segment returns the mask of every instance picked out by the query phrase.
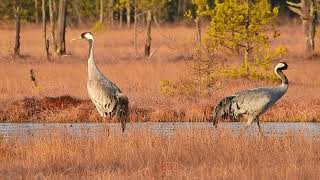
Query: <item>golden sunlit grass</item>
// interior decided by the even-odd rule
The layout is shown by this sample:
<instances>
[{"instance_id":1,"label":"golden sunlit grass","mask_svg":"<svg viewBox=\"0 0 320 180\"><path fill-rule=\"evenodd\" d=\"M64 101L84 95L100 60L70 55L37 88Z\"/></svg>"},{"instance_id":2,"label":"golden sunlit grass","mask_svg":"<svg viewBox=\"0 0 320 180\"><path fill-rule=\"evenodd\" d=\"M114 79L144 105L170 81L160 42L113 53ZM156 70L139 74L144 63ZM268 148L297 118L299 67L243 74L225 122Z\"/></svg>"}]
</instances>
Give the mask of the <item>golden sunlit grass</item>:
<instances>
[{"instance_id":1,"label":"golden sunlit grass","mask_svg":"<svg viewBox=\"0 0 320 180\"><path fill-rule=\"evenodd\" d=\"M145 60L140 55L136 60L134 56L133 35L133 30L109 30L104 33L96 33L95 51L97 63L104 74L118 85L129 98L131 112L130 121L205 121L213 108L219 100L240 90L263 86L275 86L279 84L265 81L250 81L242 79L230 79L222 78L217 80L210 96L161 96L159 87L161 80L178 81L183 77L190 76L190 70L183 60L189 59L195 46L194 41L195 35L193 28L179 27L168 27L154 28L152 48L157 50L151 60ZM86 42L70 43L69 40L87 29L78 30L69 29L67 33L67 47L68 55L60 58L55 58L53 62L46 62L42 45L42 37L34 34L41 34L41 27L23 27L21 38L22 42L21 51L26 56L21 59L17 58L11 59L5 51L0 51L0 120L11 122L31 121L58 122L81 122L85 121L96 122L101 120L93 106L88 100L86 88L87 72L86 58L88 46ZM290 84L289 90L281 100L262 117L262 121L320 121L320 98L318 94L320 90L320 77L318 72L320 68L320 61L318 57L307 59L303 59L303 34L299 26L284 26L280 28L281 37L272 44L285 46L288 50L288 56L285 60L294 71L286 71ZM64 108L60 108L50 101L46 101L46 97L59 97L66 95L79 99L79 103L75 105L67 101L63 101ZM6 35L0 37L0 48L5 48L10 40L14 38L14 30L6 29L0 29L0 33ZM39 88L35 88L29 77L29 69L34 69ZM142 55L144 39L142 32L139 36L139 50L138 54ZM221 59L221 63L239 63L232 57L226 62ZM28 100L22 100L33 97L36 99Z\"/></svg>"},{"instance_id":2,"label":"golden sunlit grass","mask_svg":"<svg viewBox=\"0 0 320 180\"><path fill-rule=\"evenodd\" d=\"M243 133L237 134L227 129L191 129L187 130L177 130L168 136L144 130L127 131L123 134L100 132L93 137L83 133L80 137L63 130L43 132L21 137L0 137L0 176L9 179L145 179L195 179L318 179L320 175L320 137L305 136L303 133L279 135L269 135L265 137L249 136ZM244 89L263 86L275 86L279 84L266 81L254 81L224 78L217 79L210 96L188 96L184 95L162 96L159 88L161 80L180 81L181 77L190 76L190 71L184 60L189 60L195 46L194 41L196 34L193 29L181 26L154 28L152 32L152 50L157 50L150 60L142 58L144 41L143 33L139 34L138 57L135 57L133 42L133 30L109 30L95 34L96 42L95 51L97 63L103 73L120 87L130 100L130 121L206 121L212 109L221 98ZM22 26L21 32L21 52L24 58L12 58L9 54L14 37L14 30L10 27L0 28L0 122L101 122L100 117L88 98L86 90L87 68L86 62L88 45L85 41L72 44L68 41L88 29L67 29L67 56L57 57L51 62L46 62L40 26ZM303 58L303 46L304 42L302 30L297 26L282 26L280 30L281 36L273 45L282 45L288 49L288 55L285 60L294 71L286 71L290 84L289 90L281 100L262 117L262 121L320 121L320 77L318 72L320 68L320 58L308 59ZM222 64L238 64L239 60L232 58L219 61L216 69ZM30 69L34 70L39 87L35 87L29 76Z\"/></svg>"},{"instance_id":3,"label":"golden sunlit grass","mask_svg":"<svg viewBox=\"0 0 320 180\"><path fill-rule=\"evenodd\" d=\"M93 137L84 135L80 137L64 132L34 134L34 137L1 139L0 148L0 176L15 179L53 178L62 179L77 179L81 178L88 179L124 178L129 179L152 178L167 178L171 179L182 178L218 179L222 178L241 179L317 179L320 174L320 150L319 137L306 137L302 134L288 134L283 136L273 135L264 137L248 136L244 134L236 135L227 129L222 131L208 130L193 130L179 130L168 136L146 131L130 131L126 134L100 133Z\"/></svg>"}]
</instances>

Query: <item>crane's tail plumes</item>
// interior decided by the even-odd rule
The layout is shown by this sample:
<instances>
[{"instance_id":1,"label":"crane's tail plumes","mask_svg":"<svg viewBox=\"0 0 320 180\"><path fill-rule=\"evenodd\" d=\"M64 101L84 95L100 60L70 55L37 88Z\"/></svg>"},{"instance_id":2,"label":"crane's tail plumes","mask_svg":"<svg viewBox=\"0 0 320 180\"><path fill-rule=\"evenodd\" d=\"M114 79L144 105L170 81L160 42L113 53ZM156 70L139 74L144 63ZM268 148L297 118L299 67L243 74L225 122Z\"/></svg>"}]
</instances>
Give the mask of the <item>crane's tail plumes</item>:
<instances>
[{"instance_id":1,"label":"crane's tail plumes","mask_svg":"<svg viewBox=\"0 0 320 180\"><path fill-rule=\"evenodd\" d=\"M212 114L212 118L211 121L213 122L213 126L217 127L218 119L218 118L222 116L224 118L229 117L231 113L231 106L233 102L232 100L234 97L235 96L231 96L223 99L217 104Z\"/></svg>"},{"instance_id":2,"label":"crane's tail plumes","mask_svg":"<svg viewBox=\"0 0 320 180\"><path fill-rule=\"evenodd\" d=\"M119 120L121 124L122 131L123 133L126 127L126 124L128 120L129 112L129 103L128 99L124 94L120 93L116 93L116 95L118 99L118 101L116 109L116 115Z\"/></svg>"}]
</instances>

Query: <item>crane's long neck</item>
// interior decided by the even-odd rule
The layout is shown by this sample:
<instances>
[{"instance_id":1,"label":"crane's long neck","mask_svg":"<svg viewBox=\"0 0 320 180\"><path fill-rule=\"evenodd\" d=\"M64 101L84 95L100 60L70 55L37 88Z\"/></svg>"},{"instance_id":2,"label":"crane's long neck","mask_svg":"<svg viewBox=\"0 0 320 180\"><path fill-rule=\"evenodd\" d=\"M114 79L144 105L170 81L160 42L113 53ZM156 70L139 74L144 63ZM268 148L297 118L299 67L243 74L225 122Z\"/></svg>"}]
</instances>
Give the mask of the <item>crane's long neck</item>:
<instances>
[{"instance_id":1,"label":"crane's long neck","mask_svg":"<svg viewBox=\"0 0 320 180\"><path fill-rule=\"evenodd\" d=\"M89 49L88 66L88 76L89 80L90 80L94 79L99 78L100 72L97 66L96 65L94 58L94 54L93 50L94 46L94 40L91 40L90 38L89 43Z\"/></svg>"},{"instance_id":2,"label":"crane's long neck","mask_svg":"<svg viewBox=\"0 0 320 180\"><path fill-rule=\"evenodd\" d=\"M282 70L278 69L275 69L275 72L280 79L281 79L282 83L280 87L285 91L283 92L286 92L288 88L288 81L287 77L283 74Z\"/></svg>"}]
</instances>

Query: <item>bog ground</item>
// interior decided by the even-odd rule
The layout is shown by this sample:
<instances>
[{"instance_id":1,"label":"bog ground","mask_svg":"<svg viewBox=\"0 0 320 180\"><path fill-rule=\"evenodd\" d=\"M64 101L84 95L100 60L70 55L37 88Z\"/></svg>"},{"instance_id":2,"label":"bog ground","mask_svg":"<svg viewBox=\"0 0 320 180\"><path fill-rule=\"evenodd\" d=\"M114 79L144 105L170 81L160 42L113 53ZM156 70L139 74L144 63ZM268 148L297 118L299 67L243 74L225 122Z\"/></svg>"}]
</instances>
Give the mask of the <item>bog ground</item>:
<instances>
[{"instance_id":1,"label":"bog ground","mask_svg":"<svg viewBox=\"0 0 320 180\"><path fill-rule=\"evenodd\" d=\"M215 128L174 129L169 136L142 129L130 129L124 134L110 132L107 128L92 135L86 131L80 136L65 128L43 130L35 133L29 130L22 136L4 136L0 138L0 176L15 179L47 178L52 179L112 179L116 178L127 179L155 178L176 179L200 178L205 179L217 178L246 179L315 179L319 178L320 158L319 135L295 131L279 135L271 133L264 136L251 135L241 129L235 133L232 128L220 128ZM185 95L165 96L160 93L160 80L179 81L190 74L188 62L195 46L194 42L195 32L191 27L175 26L157 28L153 30L152 49L157 50L150 60L142 58L144 38L142 32L139 36L139 56L135 57L133 42L133 32L129 30L108 30L102 33L95 33L96 40L95 49L97 63L105 75L113 81L127 94L130 101L130 122L193 121L206 121L212 109L221 98L243 89L264 86L277 86L278 82L225 78L217 79L210 96L189 96ZM70 43L69 40L87 29L67 29L67 47L68 55L56 58L51 62L46 61L42 47L41 28L37 26L25 26L22 32L22 58L14 58L9 55L14 34L11 28L0 28L0 118L2 122L40 122L44 123L59 122L98 122L102 121L88 97L86 92L88 44L86 42ZM298 26L280 26L281 37L273 45L284 45L288 50L287 57L281 60L287 62L294 71L285 72L289 80L289 89L283 98L262 117L262 121L291 122L320 122L320 77L318 73L320 66L320 58L316 56L311 59L303 58L303 38ZM217 62L216 68L238 63L236 56ZM39 87L35 87L29 76L30 69L34 69ZM255 124L250 128L256 129Z\"/></svg>"},{"instance_id":2,"label":"bog ground","mask_svg":"<svg viewBox=\"0 0 320 180\"><path fill-rule=\"evenodd\" d=\"M251 81L242 79L220 78L215 83L210 96L189 96L183 95L167 96L161 95L159 87L161 80L179 81L190 74L187 63L191 56L195 47L195 32L193 28L181 26L155 28L153 32L152 49L156 51L150 60L143 59L144 34L140 32L138 40L138 57L135 57L133 42L133 30L108 30L104 32L95 32L95 52L97 63L105 75L117 84L130 99L130 121L206 121L212 109L221 98L243 89L264 86L276 86L277 83L266 81ZM102 121L88 98L86 90L87 70L87 60L88 44L85 42L71 43L70 39L78 36L89 29L69 29L67 33L67 49L68 55L53 59L53 62L47 62L42 45L41 28L37 26L23 26L21 37L21 46L23 58L12 58L8 52L11 48L14 31L9 26L1 29L0 45L1 49L0 83L1 91L0 98L1 110L1 120L8 122L95 122ZM320 90L320 77L318 73L320 66L320 58L316 56L311 59L304 58L303 51L303 36L300 26L288 25L279 28L281 36L272 45L281 45L289 49L286 57L280 60L288 62L290 68L296 71L286 71L290 84L289 89L283 98L262 117L263 121L307 121L312 122L320 120L320 98L318 94ZM237 64L240 57L231 57L217 62L216 69L228 64ZM29 69L34 69L40 88L35 88L29 77Z\"/></svg>"}]
</instances>

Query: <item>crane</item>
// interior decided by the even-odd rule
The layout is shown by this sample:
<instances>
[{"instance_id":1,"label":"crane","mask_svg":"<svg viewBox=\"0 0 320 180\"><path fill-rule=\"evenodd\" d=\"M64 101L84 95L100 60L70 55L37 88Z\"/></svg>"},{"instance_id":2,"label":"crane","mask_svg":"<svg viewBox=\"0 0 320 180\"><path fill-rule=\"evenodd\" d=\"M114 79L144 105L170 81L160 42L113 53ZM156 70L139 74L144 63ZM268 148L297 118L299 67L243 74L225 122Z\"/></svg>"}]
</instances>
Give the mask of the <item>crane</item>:
<instances>
[{"instance_id":1,"label":"crane","mask_svg":"<svg viewBox=\"0 0 320 180\"><path fill-rule=\"evenodd\" d=\"M275 71L276 75L280 78L282 82L280 86L274 87L265 87L250 89L238 92L233 95L223 98L216 106L213 112L211 121L212 121L214 126L217 127L218 119L219 117L228 118L233 119L231 120L236 120L240 117L244 117L247 121L247 127L252 124L253 121L256 121L261 133L261 129L259 121L259 116L264 113L282 97L286 92L288 88L288 81L287 77L283 74L282 70L287 70L288 66L285 62L279 62L275 67L274 71Z\"/></svg>"},{"instance_id":2,"label":"crane","mask_svg":"<svg viewBox=\"0 0 320 180\"><path fill-rule=\"evenodd\" d=\"M88 69L88 73L87 88L88 94L92 102L95 106L98 112L102 118L109 116L110 118L117 117L121 124L122 132L124 132L128 118L128 110L129 112L128 106L129 102L127 96L123 94L119 87L117 86L111 81L101 73L95 62L94 55L94 38L92 32L83 32L80 37L72 40L87 40L89 44Z\"/></svg>"}]
</instances>

